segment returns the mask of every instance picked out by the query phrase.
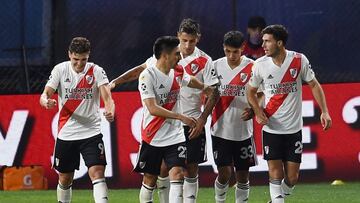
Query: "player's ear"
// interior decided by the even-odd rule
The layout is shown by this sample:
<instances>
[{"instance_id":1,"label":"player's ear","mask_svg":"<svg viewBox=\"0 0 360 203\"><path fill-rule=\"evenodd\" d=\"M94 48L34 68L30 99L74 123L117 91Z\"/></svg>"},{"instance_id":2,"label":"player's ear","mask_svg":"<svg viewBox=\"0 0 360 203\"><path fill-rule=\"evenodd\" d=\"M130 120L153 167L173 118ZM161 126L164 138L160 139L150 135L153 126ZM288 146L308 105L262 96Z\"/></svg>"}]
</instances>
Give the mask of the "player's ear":
<instances>
[{"instance_id":1,"label":"player's ear","mask_svg":"<svg viewBox=\"0 0 360 203\"><path fill-rule=\"evenodd\" d=\"M282 40L278 40L280 41L277 41L277 45L279 46L283 45L283 41Z\"/></svg>"},{"instance_id":2,"label":"player's ear","mask_svg":"<svg viewBox=\"0 0 360 203\"><path fill-rule=\"evenodd\" d=\"M68 57L71 58L71 53L72 52L68 51Z\"/></svg>"}]
</instances>

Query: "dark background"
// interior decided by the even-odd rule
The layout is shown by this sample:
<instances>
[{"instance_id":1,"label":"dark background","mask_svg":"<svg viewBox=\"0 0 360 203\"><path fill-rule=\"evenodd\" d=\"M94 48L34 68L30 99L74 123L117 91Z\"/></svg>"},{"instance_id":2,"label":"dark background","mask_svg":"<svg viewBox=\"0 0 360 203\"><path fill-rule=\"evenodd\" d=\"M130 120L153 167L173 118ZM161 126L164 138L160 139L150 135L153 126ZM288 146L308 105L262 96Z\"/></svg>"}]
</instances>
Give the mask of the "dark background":
<instances>
[{"instance_id":1,"label":"dark background","mask_svg":"<svg viewBox=\"0 0 360 203\"><path fill-rule=\"evenodd\" d=\"M186 0L179 1L159 0L148 1L130 0L78 0L74 1L66 0L3 0L0 9L0 63L0 94L40 93L41 92L54 65L67 59L67 47L73 37L84 36L90 40L92 45L90 60L105 68L110 79L143 62L152 54L152 45L155 39L162 35L175 35L179 24L183 18L191 17L199 22L201 26L202 36L198 47L206 52L214 59L218 58L223 56L222 45L222 37L228 30L235 29L245 32L248 18L254 15L264 16L268 24L283 24L288 28L289 34L288 49L304 53L310 61L319 81L323 83L360 82L360 73L357 62L360 58L360 41L359 37L360 29L360 1L354 0L316 0L310 1L294 0L290 1L278 0L201 0L194 1ZM136 90L136 81L115 89L117 90Z\"/></svg>"}]
</instances>

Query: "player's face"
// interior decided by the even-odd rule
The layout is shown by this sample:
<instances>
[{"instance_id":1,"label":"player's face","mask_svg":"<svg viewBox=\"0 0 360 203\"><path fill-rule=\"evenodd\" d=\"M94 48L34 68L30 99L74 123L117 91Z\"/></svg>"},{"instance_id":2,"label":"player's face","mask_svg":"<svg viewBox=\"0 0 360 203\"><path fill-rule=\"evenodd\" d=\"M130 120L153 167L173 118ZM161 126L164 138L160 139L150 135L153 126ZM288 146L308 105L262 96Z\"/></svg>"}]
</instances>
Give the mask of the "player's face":
<instances>
[{"instance_id":1,"label":"player's face","mask_svg":"<svg viewBox=\"0 0 360 203\"><path fill-rule=\"evenodd\" d=\"M180 51L178 47L176 47L168 56L168 61L171 68L174 68L177 63L178 63L181 58Z\"/></svg>"},{"instance_id":2,"label":"player's face","mask_svg":"<svg viewBox=\"0 0 360 203\"><path fill-rule=\"evenodd\" d=\"M68 52L68 53L71 63L72 66L75 71L78 72L78 73L83 71L88 60L89 56L90 53L83 53L81 54Z\"/></svg>"},{"instance_id":3,"label":"player's face","mask_svg":"<svg viewBox=\"0 0 360 203\"><path fill-rule=\"evenodd\" d=\"M266 55L270 57L274 57L278 55L280 52L281 41L277 41L273 36L274 35L268 34L264 34L262 38L263 40L262 46L264 49Z\"/></svg>"},{"instance_id":4,"label":"player's face","mask_svg":"<svg viewBox=\"0 0 360 203\"><path fill-rule=\"evenodd\" d=\"M198 35L194 35L183 32L179 33L178 32L178 37L180 41L180 49L181 53L185 56L187 56L191 55L194 51L197 44L199 40L199 36Z\"/></svg>"},{"instance_id":5,"label":"player's face","mask_svg":"<svg viewBox=\"0 0 360 203\"><path fill-rule=\"evenodd\" d=\"M230 66L231 65L236 65L236 66L240 64L241 55L242 51L242 47L238 48L235 48L230 46L224 45L224 52L226 56L227 60Z\"/></svg>"}]
</instances>

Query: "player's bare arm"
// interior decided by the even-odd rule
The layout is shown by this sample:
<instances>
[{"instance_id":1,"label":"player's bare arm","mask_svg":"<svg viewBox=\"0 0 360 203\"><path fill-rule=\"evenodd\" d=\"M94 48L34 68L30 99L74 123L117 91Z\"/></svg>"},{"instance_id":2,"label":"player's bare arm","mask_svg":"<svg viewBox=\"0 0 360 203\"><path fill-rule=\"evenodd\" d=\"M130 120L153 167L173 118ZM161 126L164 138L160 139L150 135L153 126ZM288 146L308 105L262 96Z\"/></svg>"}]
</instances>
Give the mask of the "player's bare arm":
<instances>
[{"instance_id":1,"label":"player's bare arm","mask_svg":"<svg viewBox=\"0 0 360 203\"><path fill-rule=\"evenodd\" d=\"M260 124L262 124L264 125L268 123L268 119L263 110L259 105L259 102L257 96L257 92L258 88L252 87L249 84L247 87L247 98L250 105L254 111L256 117L256 121Z\"/></svg>"},{"instance_id":2,"label":"player's bare arm","mask_svg":"<svg viewBox=\"0 0 360 203\"><path fill-rule=\"evenodd\" d=\"M331 117L330 117L327 106L324 92L320 84L315 77L314 79L309 82L308 83L312 91L312 93L315 99L320 107L322 113L321 114L320 118L323 129L323 130L327 130L331 127L332 123Z\"/></svg>"},{"instance_id":3,"label":"player's bare arm","mask_svg":"<svg viewBox=\"0 0 360 203\"><path fill-rule=\"evenodd\" d=\"M43 92L40 97L40 101L39 101L41 106L47 109L51 109L55 107L57 103L58 102L54 99L51 99L51 98L55 92L56 91L52 88L48 86L45 86L45 88Z\"/></svg>"},{"instance_id":4,"label":"player's bare arm","mask_svg":"<svg viewBox=\"0 0 360 203\"><path fill-rule=\"evenodd\" d=\"M140 65L132 68L111 81L109 84L110 90L114 89L116 86L129 82L133 81L139 78L139 76L144 69L146 68L146 64L144 63Z\"/></svg>"},{"instance_id":5,"label":"player's bare arm","mask_svg":"<svg viewBox=\"0 0 360 203\"><path fill-rule=\"evenodd\" d=\"M208 86L208 92L206 95L207 98L204 107L204 109L200 116L197 120L197 124L195 128L193 129L192 130L189 136L189 139L193 139L199 136L201 133L209 115L210 115L214 107L218 101L220 97L219 92L216 86L216 85L212 86Z\"/></svg>"},{"instance_id":6,"label":"player's bare arm","mask_svg":"<svg viewBox=\"0 0 360 203\"><path fill-rule=\"evenodd\" d=\"M115 107L114 101L113 100L111 96L110 88L105 84L99 87L101 97L104 103L105 108L104 115L106 119L110 122L114 121Z\"/></svg>"},{"instance_id":7,"label":"player's bare arm","mask_svg":"<svg viewBox=\"0 0 360 203\"><path fill-rule=\"evenodd\" d=\"M146 98L148 99L144 99L143 101L149 112L152 116L162 117L165 118L172 119L176 119L181 121L186 125L190 126L191 128L195 127L196 123L196 121L194 118L188 117L182 114L176 113L168 110L162 107L157 104L155 98Z\"/></svg>"}]
</instances>

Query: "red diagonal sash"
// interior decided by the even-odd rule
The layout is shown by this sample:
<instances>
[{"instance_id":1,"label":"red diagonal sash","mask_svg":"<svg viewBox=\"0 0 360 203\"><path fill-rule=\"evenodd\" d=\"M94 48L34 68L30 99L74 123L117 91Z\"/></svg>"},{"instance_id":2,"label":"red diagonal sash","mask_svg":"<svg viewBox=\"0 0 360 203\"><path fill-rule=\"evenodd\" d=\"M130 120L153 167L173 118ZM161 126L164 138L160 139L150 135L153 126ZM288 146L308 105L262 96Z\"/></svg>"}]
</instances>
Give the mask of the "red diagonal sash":
<instances>
[{"instance_id":1,"label":"red diagonal sash","mask_svg":"<svg viewBox=\"0 0 360 203\"><path fill-rule=\"evenodd\" d=\"M301 65L301 55L298 53L297 52L285 73L280 83L287 83L296 81L297 77L300 75ZM274 114L279 108L281 106L288 95L289 94L278 94L272 96L267 104L265 109L264 111L266 115L268 118ZM296 74L294 78L291 73L291 69L295 69L296 70Z\"/></svg>"},{"instance_id":2,"label":"red diagonal sash","mask_svg":"<svg viewBox=\"0 0 360 203\"><path fill-rule=\"evenodd\" d=\"M236 97L234 96L221 96L212 113L212 118L211 127L213 126L224 113L230 105L233 100ZM252 70L253 63L249 63L248 65L235 76L229 84L232 85L239 85L244 86L249 81L251 73L251 68ZM247 74L247 76L245 80L242 80L241 77L241 73L243 73Z\"/></svg>"},{"instance_id":3,"label":"red diagonal sash","mask_svg":"<svg viewBox=\"0 0 360 203\"><path fill-rule=\"evenodd\" d=\"M194 76L203 69L204 69L206 64L208 60L206 57L200 56L192 61L187 65L184 68L187 73L188 74Z\"/></svg>"},{"instance_id":4,"label":"red diagonal sash","mask_svg":"<svg viewBox=\"0 0 360 203\"><path fill-rule=\"evenodd\" d=\"M141 125L142 130L141 132L142 136L142 140L149 144L155 135L161 127L165 121L166 119L167 118L159 117L155 116L145 128L144 130L143 126L143 122ZM172 86L169 92L175 91L180 89L180 87L176 78L178 77L182 77L183 73L181 72L176 71L175 70L174 75ZM171 101L173 102L163 104L162 107L168 110L172 111L176 103L176 101ZM167 96L171 96L170 94Z\"/></svg>"},{"instance_id":5,"label":"red diagonal sash","mask_svg":"<svg viewBox=\"0 0 360 203\"><path fill-rule=\"evenodd\" d=\"M75 99L68 99L63 106L59 114L58 131L59 132L69 119L73 113L77 108L79 106L83 99L79 100ZM76 88L91 88L94 83L94 79L95 80L93 72L94 66L91 66L84 76L77 85ZM91 80L90 85L86 79L90 77L92 77L92 82Z\"/></svg>"}]
</instances>

